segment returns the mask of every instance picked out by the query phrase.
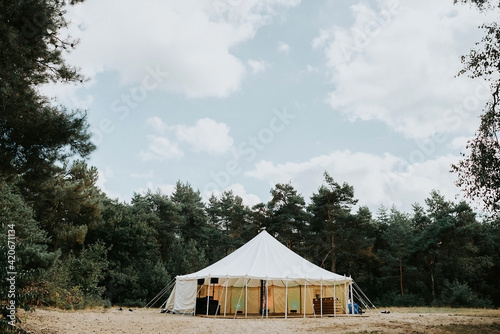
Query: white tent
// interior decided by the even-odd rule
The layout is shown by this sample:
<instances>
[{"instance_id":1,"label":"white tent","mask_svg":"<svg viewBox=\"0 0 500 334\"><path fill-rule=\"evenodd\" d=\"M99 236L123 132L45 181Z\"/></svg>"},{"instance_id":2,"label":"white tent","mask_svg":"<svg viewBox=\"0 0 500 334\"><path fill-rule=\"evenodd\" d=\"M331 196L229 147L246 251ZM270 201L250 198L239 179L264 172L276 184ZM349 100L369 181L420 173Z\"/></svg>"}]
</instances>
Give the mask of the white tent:
<instances>
[{"instance_id":1,"label":"white tent","mask_svg":"<svg viewBox=\"0 0 500 334\"><path fill-rule=\"evenodd\" d=\"M293 314L313 314L317 315L343 313L348 309L348 294L353 279L333 273L311 263L289 249L266 232L264 230L250 241L223 259L195 273L176 277L175 287L164 305L164 309L169 312L185 314L230 314L263 314L280 314L286 316Z\"/></svg>"}]
</instances>

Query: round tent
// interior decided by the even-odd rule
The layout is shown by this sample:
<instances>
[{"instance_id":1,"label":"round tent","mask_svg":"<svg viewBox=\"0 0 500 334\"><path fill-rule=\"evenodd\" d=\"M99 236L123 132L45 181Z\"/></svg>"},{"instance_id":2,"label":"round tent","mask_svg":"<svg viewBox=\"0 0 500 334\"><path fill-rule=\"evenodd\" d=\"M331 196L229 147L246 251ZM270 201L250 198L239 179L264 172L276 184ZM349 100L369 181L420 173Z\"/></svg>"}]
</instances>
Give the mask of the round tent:
<instances>
[{"instance_id":1,"label":"round tent","mask_svg":"<svg viewBox=\"0 0 500 334\"><path fill-rule=\"evenodd\" d=\"M315 315L347 313L349 292L352 282L351 278L332 273L306 260L279 242L266 231L263 231L247 243L221 260L197 272L186 275L177 276L174 288L164 305L164 311L183 314L228 315L244 314L245 316L258 314L262 315L277 314L286 316L293 315Z\"/></svg>"}]
</instances>

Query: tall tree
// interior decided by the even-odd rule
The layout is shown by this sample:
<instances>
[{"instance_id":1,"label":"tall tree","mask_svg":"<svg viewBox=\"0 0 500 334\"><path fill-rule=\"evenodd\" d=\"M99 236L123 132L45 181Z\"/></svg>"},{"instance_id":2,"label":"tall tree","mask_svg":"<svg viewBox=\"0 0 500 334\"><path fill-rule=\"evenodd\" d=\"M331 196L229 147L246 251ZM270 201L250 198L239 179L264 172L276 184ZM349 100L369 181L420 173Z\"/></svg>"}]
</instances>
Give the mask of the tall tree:
<instances>
[{"instance_id":1,"label":"tall tree","mask_svg":"<svg viewBox=\"0 0 500 334\"><path fill-rule=\"evenodd\" d=\"M408 279L406 276L410 268L409 260L413 252L414 231L410 217L406 214L400 212L393 208L387 221L387 227L384 231L382 237L386 245L384 249L379 252L380 258L383 264L382 271L386 279L394 283L396 276L399 293L401 296L405 294L405 283Z\"/></svg>"},{"instance_id":2,"label":"tall tree","mask_svg":"<svg viewBox=\"0 0 500 334\"><path fill-rule=\"evenodd\" d=\"M160 246L160 252L162 256L162 260L166 263L170 257L171 251L171 245L175 238L175 233L180 223L179 206L172 202L169 196L165 195L160 192L154 193L148 191L145 195L135 194L131 201L134 213L142 220L148 223L151 227L155 229L157 233L156 235L157 241Z\"/></svg>"},{"instance_id":3,"label":"tall tree","mask_svg":"<svg viewBox=\"0 0 500 334\"><path fill-rule=\"evenodd\" d=\"M206 245L206 235L205 235L207 224L207 218L205 210L205 206L203 202L199 191L193 189L189 183L181 183L179 180L171 197L172 202L178 206L179 214L180 215L179 230L180 235L187 241L193 239L202 247Z\"/></svg>"},{"instance_id":4,"label":"tall tree","mask_svg":"<svg viewBox=\"0 0 500 334\"><path fill-rule=\"evenodd\" d=\"M62 162L76 154L86 158L96 147L91 143L85 114L80 111L68 112L64 107L57 107L39 92L39 86L48 82L79 82L83 80L76 69L67 65L63 58L63 53L73 48L76 42L67 37L61 37L61 30L67 26L65 15L65 2L54 0L33 0L29 1L1 1L0 6L0 160L0 176L23 175L27 182L34 181L48 177L59 170L55 162Z\"/></svg>"},{"instance_id":5,"label":"tall tree","mask_svg":"<svg viewBox=\"0 0 500 334\"><path fill-rule=\"evenodd\" d=\"M0 179L0 251L2 255L0 262L3 269L0 274L1 283L0 288L2 300L8 296L10 286L5 283L8 277L8 272L18 272L15 283L17 307L29 304L36 304L42 302L35 288L46 270L50 268L61 253L49 251L49 239L46 232L42 230L39 224L35 219L35 215L31 207L25 202L18 189L12 184L8 184ZM5 317L8 313L5 308L7 304L3 302L0 308L0 313Z\"/></svg>"},{"instance_id":6,"label":"tall tree","mask_svg":"<svg viewBox=\"0 0 500 334\"><path fill-rule=\"evenodd\" d=\"M98 174L96 167L88 167L84 161L74 161L71 166L63 169L52 178L40 183L36 191L25 192L25 197L33 203L37 217L52 239L51 243L54 250L60 249L65 252L72 250L78 251L84 243L88 230L96 228L101 222L101 216L103 195L96 185Z\"/></svg>"},{"instance_id":7,"label":"tall tree","mask_svg":"<svg viewBox=\"0 0 500 334\"><path fill-rule=\"evenodd\" d=\"M271 191L271 199L267 205L270 217L269 222L268 231L289 248L299 253L303 253L306 236L308 220L305 203L303 196L299 194L290 183L286 184L276 184Z\"/></svg>"},{"instance_id":8,"label":"tall tree","mask_svg":"<svg viewBox=\"0 0 500 334\"><path fill-rule=\"evenodd\" d=\"M218 199L215 195L211 196L206 210L209 223L209 239L208 243L210 251L208 254L210 262L217 260L243 245L248 239L248 234L252 234L251 231L253 227L250 220L250 209L243 204L243 200L240 196L234 195L233 191L224 191Z\"/></svg>"},{"instance_id":9,"label":"tall tree","mask_svg":"<svg viewBox=\"0 0 500 334\"><path fill-rule=\"evenodd\" d=\"M373 271L379 266L377 255L374 253L375 241L377 233L377 226L374 222L370 210L366 207L360 207L356 213L346 213L343 218L338 220L336 243L337 250L336 257L337 262L336 267L338 272L352 276L357 283L368 285L372 283L374 279Z\"/></svg>"},{"instance_id":10,"label":"tall tree","mask_svg":"<svg viewBox=\"0 0 500 334\"><path fill-rule=\"evenodd\" d=\"M446 200L438 191L432 191L430 197L426 199L428 222L415 239L415 258L416 264L429 278L425 280L430 293L424 290L421 294L426 294L426 299L437 302L447 282L456 281L467 286L475 285L484 280L488 271L493 265L492 256L480 252L480 246L482 237L481 226L471 208L464 201L456 204Z\"/></svg>"},{"instance_id":11,"label":"tall tree","mask_svg":"<svg viewBox=\"0 0 500 334\"><path fill-rule=\"evenodd\" d=\"M311 198L311 202L308 207L308 211L311 216L311 237L317 242L314 246L315 250L313 252L316 257L316 261L333 272L336 272L337 254L337 233L341 224L341 221L347 219L350 214L351 208L358 202L354 198L354 188L346 183L341 186L326 172L324 174L325 182ZM326 264L329 259L329 266Z\"/></svg>"},{"instance_id":12,"label":"tall tree","mask_svg":"<svg viewBox=\"0 0 500 334\"><path fill-rule=\"evenodd\" d=\"M131 305L143 305L167 284L170 278L164 262L161 260L160 245L157 240L157 232L149 221L153 218L149 215L145 215L142 209L138 209L131 205L116 202L107 199L104 203L103 222L96 230L92 231L92 240L99 238L107 248L108 268L105 274L105 278L102 282L106 289L105 295L114 303L127 303Z\"/></svg>"},{"instance_id":13,"label":"tall tree","mask_svg":"<svg viewBox=\"0 0 500 334\"><path fill-rule=\"evenodd\" d=\"M467 143L468 152L461 161L452 166L452 170L458 174L457 185L462 188L466 196L474 200L483 200L485 209L495 214L500 213L500 143L498 137L500 133L500 25L496 22L490 22L480 26L487 32L479 44L480 48L471 50L470 55L461 57L465 68L459 73L468 73L471 78L483 78L490 84L491 96L485 107L481 116L481 122L474 138ZM454 0L462 2L475 4L481 10L492 10L496 7L500 9L500 1L480 0Z\"/></svg>"}]
</instances>

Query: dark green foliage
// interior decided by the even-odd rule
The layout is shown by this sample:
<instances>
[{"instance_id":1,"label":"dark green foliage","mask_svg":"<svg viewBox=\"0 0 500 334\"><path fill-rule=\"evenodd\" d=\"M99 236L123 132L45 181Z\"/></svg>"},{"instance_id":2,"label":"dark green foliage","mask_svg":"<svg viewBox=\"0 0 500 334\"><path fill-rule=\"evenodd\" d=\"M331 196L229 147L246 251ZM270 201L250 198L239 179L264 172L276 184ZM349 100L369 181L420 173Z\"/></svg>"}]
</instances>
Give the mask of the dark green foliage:
<instances>
[{"instance_id":1,"label":"dark green foliage","mask_svg":"<svg viewBox=\"0 0 500 334\"><path fill-rule=\"evenodd\" d=\"M0 252L2 255L0 262L2 269L0 273L0 278L2 282L0 291L2 298L6 299L9 295L9 284L4 283L11 277L7 272L17 272L15 283L16 284L15 299L9 298L16 301L18 307L22 307L29 308L28 303L38 303L39 299L34 299L30 294L30 286L35 282L39 281L43 271L51 267L58 257L58 252L51 252L48 248L48 238L47 233L42 230L34 218L34 212L24 201L15 185L6 183L0 179ZM6 304L2 304L0 308L1 314L5 316L6 312L5 308ZM7 256L9 250L13 250L12 257ZM9 235L14 237L8 238L10 230L14 233Z\"/></svg>"},{"instance_id":2,"label":"dark green foliage","mask_svg":"<svg viewBox=\"0 0 500 334\"><path fill-rule=\"evenodd\" d=\"M55 0L28 0L24 1L0 1L0 204L2 224L1 248L6 247L6 226L15 224L16 238L16 304L18 308L45 303L58 286L55 281L47 282L46 277L49 272L69 261L68 254L60 251L81 250L87 229L97 222L98 218L90 213L83 198L72 198L67 190L64 176L69 159L76 156L87 157L96 147L91 143L85 113L81 111L69 111L51 101L40 93L40 85L49 82L79 82L83 80L75 68L68 66L63 59L63 53L70 50L76 42L61 35L61 29L68 27L64 16L66 3ZM78 168L75 164L66 176L74 176ZM87 195L75 185L72 189L78 195ZM75 176L79 183L83 179ZM90 187L86 183L81 189ZM71 289L79 290L74 284ZM2 302L7 294L2 294ZM75 248L75 241L79 248Z\"/></svg>"},{"instance_id":3,"label":"dark green foliage","mask_svg":"<svg viewBox=\"0 0 500 334\"><path fill-rule=\"evenodd\" d=\"M179 234L187 241L194 239L199 245L206 245L206 239L205 235L207 227L207 220L204 203L202 201L201 196L199 191L195 191L188 183L184 184L180 182L177 182L175 190L170 199L178 206L180 218L178 229Z\"/></svg>"},{"instance_id":4,"label":"dark green foliage","mask_svg":"<svg viewBox=\"0 0 500 334\"><path fill-rule=\"evenodd\" d=\"M69 39L61 39L59 30L67 26L64 16L64 3L59 1L31 0L29 1L4 1L0 3L0 171L0 176L23 175L27 183L36 182L49 177L58 170L56 163L78 154L83 157L87 156L96 148L90 141L90 136L84 113L80 111L68 112L64 107L56 107L46 98L38 93L37 86L49 82L80 82L82 78L75 69L67 65L63 59L63 52L72 48L76 42Z\"/></svg>"},{"instance_id":5,"label":"dark green foliage","mask_svg":"<svg viewBox=\"0 0 500 334\"><path fill-rule=\"evenodd\" d=\"M210 198L206 210L208 222L207 231L207 245L208 249L206 255L209 262L214 262L230 253L241 246L256 234L255 226L251 220L251 212L249 208L244 205L241 197L234 195L232 191L224 191L219 199L214 194Z\"/></svg>"},{"instance_id":6,"label":"dark green foliage","mask_svg":"<svg viewBox=\"0 0 500 334\"><path fill-rule=\"evenodd\" d=\"M489 300L481 297L469 287L467 283L460 283L457 279L452 282L445 281L443 290L442 291L440 301L444 306L461 307L487 308L492 307L492 302Z\"/></svg>"},{"instance_id":7,"label":"dark green foliage","mask_svg":"<svg viewBox=\"0 0 500 334\"><path fill-rule=\"evenodd\" d=\"M412 223L409 216L401 213L393 208L386 220L380 223L385 224L381 237L385 242L385 246L378 252L381 263L381 273L384 278L385 284L393 290L397 286L399 289L398 296L403 297L406 291L405 287L407 281L411 281L415 268L409 265L409 259L414 249L414 242L416 234L412 227Z\"/></svg>"},{"instance_id":8,"label":"dark green foliage","mask_svg":"<svg viewBox=\"0 0 500 334\"><path fill-rule=\"evenodd\" d=\"M136 193L132 199L132 203L135 213L143 218L150 226L156 230L156 238L163 261L168 262L170 247L175 238L175 232L177 231L181 221L181 217L179 214L180 207L172 201L169 197L158 192L154 194L149 191L143 196L137 194Z\"/></svg>"},{"instance_id":9,"label":"dark green foliage","mask_svg":"<svg viewBox=\"0 0 500 334\"><path fill-rule=\"evenodd\" d=\"M322 266L336 273L337 257L338 250L337 243L338 231L343 225L347 227L351 209L357 202L354 198L354 188L345 183L341 186L325 171L325 184L320 187L317 193L313 194L311 198L311 202L307 208L310 215L310 238L315 239L312 249L311 257Z\"/></svg>"},{"instance_id":10,"label":"dark green foliage","mask_svg":"<svg viewBox=\"0 0 500 334\"><path fill-rule=\"evenodd\" d=\"M175 275L182 275L191 273L202 269L209 264L206 258L205 249L199 246L197 242L192 239L187 242L182 238L177 238L172 245L170 256L169 267Z\"/></svg>"},{"instance_id":11,"label":"dark green foliage","mask_svg":"<svg viewBox=\"0 0 500 334\"><path fill-rule=\"evenodd\" d=\"M43 297L42 304L47 305L53 305L61 308L70 309L80 309L88 306L103 305L102 295L105 289L98 286L104 277L104 272L107 268L108 264L106 257L107 250L101 241L88 247L84 247L78 256L71 254L60 261L45 274L45 279L41 285L37 287L37 291L42 293Z\"/></svg>"},{"instance_id":12,"label":"dark green foliage","mask_svg":"<svg viewBox=\"0 0 500 334\"><path fill-rule=\"evenodd\" d=\"M78 250L84 243L86 235L89 230L94 229L100 224L103 197L99 189L95 186L98 176L96 167L88 168L85 162L75 160L70 167L61 171L39 185L36 191L26 191L25 198L33 202L33 207L42 226L51 236L52 249L56 250L60 248L65 253L72 249Z\"/></svg>"},{"instance_id":13,"label":"dark green foliage","mask_svg":"<svg viewBox=\"0 0 500 334\"><path fill-rule=\"evenodd\" d=\"M286 184L276 184L275 188L271 190L271 199L267 205L269 218L266 225L268 232L289 248L299 253L304 253L306 249L305 241L307 237L308 223L308 217L306 211L306 207L304 199L293 187L290 183Z\"/></svg>"},{"instance_id":14,"label":"dark green foliage","mask_svg":"<svg viewBox=\"0 0 500 334\"><path fill-rule=\"evenodd\" d=\"M391 306L396 307L407 307L426 306L427 304L422 296L410 293L403 294L403 295L398 292L394 291L390 291L374 299L376 305L382 307L387 307Z\"/></svg>"},{"instance_id":15,"label":"dark green foliage","mask_svg":"<svg viewBox=\"0 0 500 334\"><path fill-rule=\"evenodd\" d=\"M481 116L481 123L476 135L467 145L468 153L463 155L463 159L457 164L452 166L452 171L458 174L457 186L461 187L466 196L474 200L481 200L484 204L484 208L494 214L500 213L500 143L498 138L500 131L500 25L496 22L482 24L481 28L485 30L486 34L478 45L479 49L472 49L469 55L462 57L463 69L460 74L468 73L471 78L483 78L490 84L491 96L485 107ZM461 2L473 3L481 10L489 10L495 7L500 8L500 2L483 0L462 0Z\"/></svg>"},{"instance_id":16,"label":"dark green foliage","mask_svg":"<svg viewBox=\"0 0 500 334\"><path fill-rule=\"evenodd\" d=\"M152 297L161 289L160 285L152 283L151 278L155 277L156 281L160 272L161 277L167 278L166 270L161 266L160 245L157 240L157 232L149 223L153 216L145 215L141 208L136 210L134 206L130 206L107 200L103 214L103 222L92 234L92 239L100 238L108 248L107 257L109 264L104 280L106 291L105 296L115 303L123 303L125 300L147 302L146 299ZM163 286L169 282L162 282Z\"/></svg>"}]
</instances>

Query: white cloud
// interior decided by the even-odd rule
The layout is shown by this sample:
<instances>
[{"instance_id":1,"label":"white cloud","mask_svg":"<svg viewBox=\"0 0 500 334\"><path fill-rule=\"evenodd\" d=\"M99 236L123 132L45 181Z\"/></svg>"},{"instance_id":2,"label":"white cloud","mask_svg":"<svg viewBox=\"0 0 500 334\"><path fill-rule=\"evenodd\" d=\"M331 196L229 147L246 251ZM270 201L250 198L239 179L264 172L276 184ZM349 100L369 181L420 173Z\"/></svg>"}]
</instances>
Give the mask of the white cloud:
<instances>
[{"instance_id":1,"label":"white cloud","mask_svg":"<svg viewBox=\"0 0 500 334\"><path fill-rule=\"evenodd\" d=\"M103 170L99 170L98 173L98 178L96 182L96 186L110 198L112 199L116 199L123 200L123 199L120 194L109 190L106 186L110 179L113 179L115 175L113 169L109 167L107 167Z\"/></svg>"},{"instance_id":2,"label":"white cloud","mask_svg":"<svg viewBox=\"0 0 500 334\"><path fill-rule=\"evenodd\" d=\"M430 0L416 1L381 1L376 9L362 3L351 7L355 19L353 25L348 29L335 26L328 30L322 30L312 43L314 48L323 50L331 73L332 82L335 87L326 101L335 109L352 119L379 120L409 137L424 138L437 131L445 132L472 131L477 127L476 115L480 113L486 101L478 82L474 82L465 76L454 78L462 67L459 56L466 53L483 34L477 27L486 18L467 6L455 5L451 2L437 2Z\"/></svg>"},{"instance_id":3,"label":"white cloud","mask_svg":"<svg viewBox=\"0 0 500 334\"><path fill-rule=\"evenodd\" d=\"M171 142L168 138L160 136L148 135L148 142L149 142L147 150L140 150L139 155L144 161L155 160L162 160L181 157L184 155L183 153L175 142Z\"/></svg>"},{"instance_id":4,"label":"white cloud","mask_svg":"<svg viewBox=\"0 0 500 334\"><path fill-rule=\"evenodd\" d=\"M139 154L144 160L159 159L167 159L184 156L179 146L179 144L186 143L191 146L195 152L205 152L213 154L223 154L233 149L234 140L229 134L231 128L224 123L208 118L199 119L194 126L190 126L182 124L169 125L164 122L158 117L151 117L146 120L146 124L156 132L163 135L167 132L174 136L176 141L174 142L168 139L164 136L158 136L152 135L148 136L149 145L147 151L143 151Z\"/></svg>"},{"instance_id":5,"label":"white cloud","mask_svg":"<svg viewBox=\"0 0 500 334\"><path fill-rule=\"evenodd\" d=\"M278 44L277 50L280 52L287 54L288 54L290 50L290 46L287 44L281 41Z\"/></svg>"},{"instance_id":6,"label":"white cloud","mask_svg":"<svg viewBox=\"0 0 500 334\"><path fill-rule=\"evenodd\" d=\"M203 97L208 96L223 97L239 89L245 74L245 67L241 60L231 54L230 49L237 44L252 38L260 27L268 23L277 12L277 8L286 8L297 5L300 1L269 0L225 1L198 0L170 1L153 0L144 2L128 0L112 0L104 2L96 0L90 0L69 9L68 17L72 22L69 33L82 41L68 57L71 63L78 64L86 75L92 77L103 71L117 71L123 83L142 83L147 77L150 69L159 69L164 75L157 81L153 83L159 89L181 93L191 97Z\"/></svg>"},{"instance_id":7,"label":"white cloud","mask_svg":"<svg viewBox=\"0 0 500 334\"><path fill-rule=\"evenodd\" d=\"M130 177L135 178L145 178L149 179L154 177L154 172L153 170L149 170L149 172L145 173L132 173L131 172Z\"/></svg>"},{"instance_id":8,"label":"white cloud","mask_svg":"<svg viewBox=\"0 0 500 334\"><path fill-rule=\"evenodd\" d=\"M197 121L195 125L191 127L183 125L176 126L176 135L179 141L188 142L196 152L205 152L217 154L227 153L233 146L233 139L229 135L230 128L224 123L219 123L209 118L204 118Z\"/></svg>"},{"instance_id":9,"label":"white cloud","mask_svg":"<svg viewBox=\"0 0 500 334\"><path fill-rule=\"evenodd\" d=\"M458 136L460 137L456 137L451 141L450 146L450 148L457 150L459 150L463 153L466 153L467 149L466 146L468 142L474 139L474 137L472 136Z\"/></svg>"},{"instance_id":10,"label":"white cloud","mask_svg":"<svg viewBox=\"0 0 500 334\"><path fill-rule=\"evenodd\" d=\"M308 64L307 63L306 69L307 73L318 73L320 72L319 69L315 67Z\"/></svg>"},{"instance_id":11,"label":"white cloud","mask_svg":"<svg viewBox=\"0 0 500 334\"><path fill-rule=\"evenodd\" d=\"M267 66L266 62L262 61L259 61L251 59L249 61L248 59L248 64L252 69L252 73L255 74L262 72L266 70Z\"/></svg>"},{"instance_id":12,"label":"white cloud","mask_svg":"<svg viewBox=\"0 0 500 334\"><path fill-rule=\"evenodd\" d=\"M289 182L307 199L318 190L323 181L323 172L327 171L339 184L346 182L354 187L355 197L359 199L359 205L368 206L374 213L381 204L387 207L394 205L399 209L407 212L411 211L411 205L415 203L423 203L432 189L439 189L443 195L453 201L458 191L454 184L454 175L449 172L451 162L457 161L458 157L449 155L426 161L410 164L406 161L390 154L378 155L363 153L355 153L348 151L336 151L330 154L315 157L305 162L277 164L267 161L261 161L256 164L254 169L245 173L246 176L259 180L266 181L272 188L277 183L285 183Z\"/></svg>"},{"instance_id":13,"label":"white cloud","mask_svg":"<svg viewBox=\"0 0 500 334\"><path fill-rule=\"evenodd\" d=\"M150 117L146 120L146 124L152 128L157 132L159 133L163 133L168 129L168 125L163 122L160 117L154 116L156 117Z\"/></svg>"}]
</instances>

